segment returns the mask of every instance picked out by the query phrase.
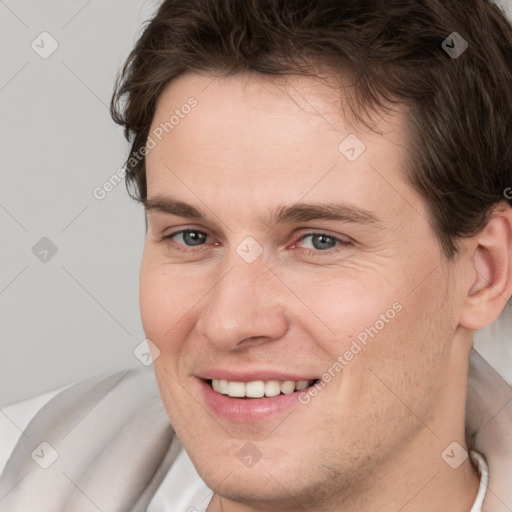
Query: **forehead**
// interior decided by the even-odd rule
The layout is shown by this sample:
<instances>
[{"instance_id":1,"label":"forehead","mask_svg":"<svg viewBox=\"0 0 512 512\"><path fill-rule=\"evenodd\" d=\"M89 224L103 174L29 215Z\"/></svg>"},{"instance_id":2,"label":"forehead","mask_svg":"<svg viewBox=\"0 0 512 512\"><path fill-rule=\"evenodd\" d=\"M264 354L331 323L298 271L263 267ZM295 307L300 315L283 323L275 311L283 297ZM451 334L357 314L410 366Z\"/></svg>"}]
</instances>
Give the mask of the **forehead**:
<instances>
[{"instance_id":1,"label":"forehead","mask_svg":"<svg viewBox=\"0 0 512 512\"><path fill-rule=\"evenodd\" d=\"M355 123L342 99L347 90L330 86L312 77L299 76L271 77L256 74L232 75L228 77L211 77L188 73L170 83L159 98L149 135L154 146L147 155L148 197L170 193L196 201L201 197L211 198L214 190L218 201L220 190L226 201L238 202L238 206L259 206L280 202L297 202L303 199L335 202L341 199L367 204L385 198L389 208L397 208L397 199L416 194L406 184L403 178L407 130L405 112L399 108L385 115L375 115L373 130Z\"/></svg>"},{"instance_id":2,"label":"forehead","mask_svg":"<svg viewBox=\"0 0 512 512\"><path fill-rule=\"evenodd\" d=\"M299 134L312 142L302 147L305 151L313 144L312 131L325 137L327 131L333 132L335 143L341 135L356 132L373 143L400 142L405 133L400 106L384 120L379 112L373 112L374 119L368 119L369 125L376 128L383 134L379 137L367 127L356 123L349 107L349 97L354 94L352 88L344 85L342 78L335 82L327 77L319 78L296 75L272 76L251 72L225 76L206 76L188 72L169 84L158 99L150 133L161 130L161 137L171 139L169 144L185 142L185 137L179 137L188 128L193 128L196 144L202 143L205 135L212 144L216 142L225 147L228 138L235 136L238 148L256 153L255 141L265 142L274 141L273 147L287 142L296 143ZM279 140L274 140L275 131L279 132ZM222 126L224 131L212 129ZM339 149L336 143L333 150ZM189 108L191 102L196 106ZM167 137L172 132L173 137Z\"/></svg>"}]
</instances>

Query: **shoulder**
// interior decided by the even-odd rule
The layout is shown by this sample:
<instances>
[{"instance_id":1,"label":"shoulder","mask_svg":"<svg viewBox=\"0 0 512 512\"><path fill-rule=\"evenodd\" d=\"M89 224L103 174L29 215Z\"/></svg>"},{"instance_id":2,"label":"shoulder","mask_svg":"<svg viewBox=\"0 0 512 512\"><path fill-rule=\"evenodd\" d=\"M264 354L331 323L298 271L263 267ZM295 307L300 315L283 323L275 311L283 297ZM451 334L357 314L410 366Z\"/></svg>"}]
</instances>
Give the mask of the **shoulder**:
<instances>
[{"instance_id":1,"label":"shoulder","mask_svg":"<svg viewBox=\"0 0 512 512\"><path fill-rule=\"evenodd\" d=\"M147 504L181 451L181 445L175 435L164 407L152 369L131 369L100 375L76 383L57 393L34 414L12 450L0 478L0 495L4 495L1 510L40 510L40 496L48 492L50 486L55 510L63 510L70 503L77 504L72 510L85 509L87 496L94 495L97 502L103 504L102 510L111 510L113 504Z\"/></svg>"},{"instance_id":2,"label":"shoulder","mask_svg":"<svg viewBox=\"0 0 512 512\"><path fill-rule=\"evenodd\" d=\"M102 402L111 410L120 410L127 406L128 399L132 404L132 408L153 398L159 396L153 372L147 369L127 368L119 371L103 372L82 380L73 382L69 384L16 403L6 405L0 408L0 476L9 458L31 422L38 422L43 417L55 424L66 418L74 418L78 419L92 407Z\"/></svg>"},{"instance_id":3,"label":"shoulder","mask_svg":"<svg viewBox=\"0 0 512 512\"><path fill-rule=\"evenodd\" d=\"M14 448L22 435L24 430L33 418L41 409L45 405L53 398L61 392L75 384L76 383L72 383L24 400L14 403L6 405L0 408L0 476L6 463Z\"/></svg>"}]
</instances>

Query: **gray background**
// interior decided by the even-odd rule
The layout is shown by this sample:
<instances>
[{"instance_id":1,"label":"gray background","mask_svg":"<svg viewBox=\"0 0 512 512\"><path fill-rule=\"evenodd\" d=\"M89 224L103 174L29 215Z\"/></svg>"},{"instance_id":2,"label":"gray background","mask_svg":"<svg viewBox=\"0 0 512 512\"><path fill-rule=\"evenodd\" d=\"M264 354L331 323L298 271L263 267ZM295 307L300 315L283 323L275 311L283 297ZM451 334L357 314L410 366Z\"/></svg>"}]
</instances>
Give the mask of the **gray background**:
<instances>
[{"instance_id":1,"label":"gray background","mask_svg":"<svg viewBox=\"0 0 512 512\"><path fill-rule=\"evenodd\" d=\"M94 199L93 190L109 179L123 164L128 148L121 131L110 118L108 106L116 73L142 29L142 23L152 15L160 2L155 0L54 0L43 2L32 0L0 0L0 177L0 405L11 403L103 371L142 365L132 352L144 339L138 304L138 275L144 240L143 210L129 198L122 182L102 200ZM485 356L503 372L512 367L511 333L494 333L495 326L488 332L498 343L480 342ZM39 55L52 49L53 39L58 43L58 49L45 59ZM43 252L49 248L44 236L57 248L56 254ZM511 0L502 1L512 13ZM508 306L506 322L512 324Z\"/></svg>"},{"instance_id":2,"label":"gray background","mask_svg":"<svg viewBox=\"0 0 512 512\"><path fill-rule=\"evenodd\" d=\"M128 196L123 182L101 200L94 199L92 191L103 183L123 165L128 149L120 128L110 119L108 107L116 74L141 30L143 21L151 16L160 2L135 0L56 0L43 2L32 0L0 0L0 143L1 147L0 226L1 240L0 263L0 404L9 403L105 370L141 365L131 352L144 338L138 306L138 274L144 239L144 224L142 209ZM32 252L32 247L44 236L58 248L56 254L43 263ZM60 46L45 60L31 48L32 41L48 51L51 40L37 37L45 30Z\"/></svg>"}]
</instances>

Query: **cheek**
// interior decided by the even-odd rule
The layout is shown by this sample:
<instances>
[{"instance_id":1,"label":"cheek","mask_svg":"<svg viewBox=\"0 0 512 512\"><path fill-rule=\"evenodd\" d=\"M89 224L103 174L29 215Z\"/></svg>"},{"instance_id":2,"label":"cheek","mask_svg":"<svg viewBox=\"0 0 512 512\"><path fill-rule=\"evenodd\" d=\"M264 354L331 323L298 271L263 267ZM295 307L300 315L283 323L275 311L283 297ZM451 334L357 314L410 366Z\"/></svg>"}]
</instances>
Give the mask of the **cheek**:
<instances>
[{"instance_id":1,"label":"cheek","mask_svg":"<svg viewBox=\"0 0 512 512\"><path fill-rule=\"evenodd\" d=\"M294 318L327 356L325 367L319 370L336 375L332 380L346 398L360 403L364 395L364 402L374 404L377 410L385 411L384 402L398 401L394 394L416 401L414 394L430 387L434 388L442 382L453 332L453 316L449 308L449 301L445 292L447 286L439 272L434 272L411 293L411 289L416 286L413 279L404 273L393 273L393 279L387 279L383 274L363 276L359 279L338 278L301 281L297 279L292 285L298 296L303 298L309 309L296 310Z\"/></svg>"},{"instance_id":2,"label":"cheek","mask_svg":"<svg viewBox=\"0 0 512 512\"><path fill-rule=\"evenodd\" d=\"M196 283L201 281L183 275L177 269L159 262L157 257L154 256L146 249L141 265L139 285L139 299L142 323L146 336L158 345L171 340L179 340L178 332L182 331L188 312L192 311L197 302L200 291L197 286L190 286L191 281Z\"/></svg>"},{"instance_id":3,"label":"cheek","mask_svg":"<svg viewBox=\"0 0 512 512\"><path fill-rule=\"evenodd\" d=\"M285 275L283 279L294 293L287 303L291 317L309 334L311 338L334 358L353 348L353 354L357 351L357 347L352 345L352 341L357 341L363 349L372 340L382 336L399 317L402 309L396 284L374 272L361 273L348 270L330 273L326 270L316 274L312 273L302 275L298 273Z\"/></svg>"},{"instance_id":4,"label":"cheek","mask_svg":"<svg viewBox=\"0 0 512 512\"><path fill-rule=\"evenodd\" d=\"M165 330L169 328L167 312L172 311L170 307L170 295L163 279L159 279L159 274L155 269L151 269L148 265L143 262L140 275L139 296L141 319L146 336L158 345L161 340L162 334Z\"/></svg>"},{"instance_id":5,"label":"cheek","mask_svg":"<svg viewBox=\"0 0 512 512\"><path fill-rule=\"evenodd\" d=\"M446 286L438 276L433 276L429 283L425 283L412 293L405 286L399 298L402 310L373 338L369 342L362 353L360 369L348 367L346 372L347 396L357 397L357 401L372 403L373 413L384 418L402 418L421 426L414 418L418 417L427 422L433 415L447 375L453 332L453 316L446 296L443 291Z\"/></svg>"}]
</instances>

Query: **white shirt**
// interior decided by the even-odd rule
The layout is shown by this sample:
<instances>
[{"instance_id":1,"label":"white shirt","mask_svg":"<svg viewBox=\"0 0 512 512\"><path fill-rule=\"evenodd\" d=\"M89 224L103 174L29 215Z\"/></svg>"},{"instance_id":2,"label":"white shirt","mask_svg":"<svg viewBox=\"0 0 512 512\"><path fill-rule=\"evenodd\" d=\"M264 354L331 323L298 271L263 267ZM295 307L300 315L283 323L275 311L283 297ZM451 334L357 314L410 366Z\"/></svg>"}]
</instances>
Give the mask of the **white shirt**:
<instances>
[{"instance_id":1,"label":"white shirt","mask_svg":"<svg viewBox=\"0 0 512 512\"><path fill-rule=\"evenodd\" d=\"M205 512L212 497L213 493L201 479L186 452L182 450L147 508L147 512ZM32 418L48 401L68 386L58 389L0 409L0 475L22 433ZM470 452L471 457L480 474L480 487L474 504L469 512L480 512L487 488L488 478L488 468L484 457L476 452Z\"/></svg>"},{"instance_id":2,"label":"white shirt","mask_svg":"<svg viewBox=\"0 0 512 512\"><path fill-rule=\"evenodd\" d=\"M147 512L205 512L212 497L213 493L201 479L186 452L182 450L147 508ZM0 475L23 431L33 417L49 400L69 386L65 386L53 391L4 407L0 411Z\"/></svg>"}]
</instances>

